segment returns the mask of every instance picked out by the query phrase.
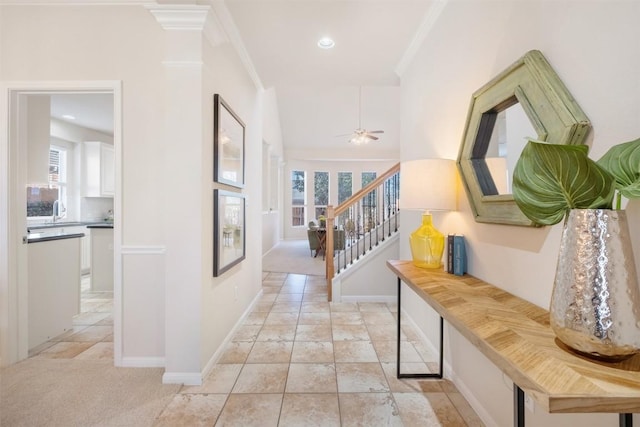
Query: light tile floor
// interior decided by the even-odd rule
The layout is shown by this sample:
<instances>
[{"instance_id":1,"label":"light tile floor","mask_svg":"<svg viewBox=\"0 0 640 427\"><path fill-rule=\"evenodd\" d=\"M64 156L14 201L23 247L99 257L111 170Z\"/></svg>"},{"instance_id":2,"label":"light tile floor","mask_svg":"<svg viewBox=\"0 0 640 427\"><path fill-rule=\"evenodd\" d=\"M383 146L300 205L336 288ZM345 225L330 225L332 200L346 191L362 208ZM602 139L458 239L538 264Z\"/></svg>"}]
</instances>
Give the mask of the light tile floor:
<instances>
[{"instance_id":1,"label":"light tile floor","mask_svg":"<svg viewBox=\"0 0 640 427\"><path fill-rule=\"evenodd\" d=\"M83 276L81 282L81 313L73 317L73 329L53 338L29 351L29 356L39 358L72 359L113 359L113 292L90 292L90 276Z\"/></svg>"},{"instance_id":2,"label":"light tile floor","mask_svg":"<svg viewBox=\"0 0 640 427\"><path fill-rule=\"evenodd\" d=\"M202 386L184 386L156 420L155 426L229 426L233 427L306 426L444 426L483 426L482 422L452 383L446 380L397 380L396 375L396 305L379 303L327 303L325 279L321 277L281 273L264 273L262 296L237 331ZM113 293L91 293L89 277L82 277L81 313L73 319L73 329L31 350L30 358L113 359ZM402 371L421 372L437 370L436 356L429 351L410 324L402 322Z\"/></svg>"},{"instance_id":3,"label":"light tile floor","mask_svg":"<svg viewBox=\"0 0 640 427\"><path fill-rule=\"evenodd\" d=\"M396 324L397 308L395 304L373 303L327 303L325 279L321 277L281 273L265 273L263 277L263 295L226 347L210 374L201 386L184 386L156 420L155 426L221 426L244 427L295 426L445 426L482 426L480 419L449 380L396 379ZM410 324L402 322L402 371L423 372L437 370L436 356L429 351Z\"/></svg>"}]
</instances>

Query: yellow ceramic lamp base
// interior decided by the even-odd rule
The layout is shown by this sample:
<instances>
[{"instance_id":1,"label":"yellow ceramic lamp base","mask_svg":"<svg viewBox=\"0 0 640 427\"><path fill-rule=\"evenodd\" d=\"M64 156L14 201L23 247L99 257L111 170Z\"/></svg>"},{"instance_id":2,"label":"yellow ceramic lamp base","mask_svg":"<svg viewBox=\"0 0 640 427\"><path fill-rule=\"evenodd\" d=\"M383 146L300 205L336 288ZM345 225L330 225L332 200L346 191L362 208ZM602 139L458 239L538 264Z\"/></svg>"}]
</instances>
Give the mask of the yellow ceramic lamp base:
<instances>
[{"instance_id":1,"label":"yellow ceramic lamp base","mask_svg":"<svg viewBox=\"0 0 640 427\"><path fill-rule=\"evenodd\" d=\"M442 257L444 249L444 235L435 228L432 223L432 217L430 213L423 213L421 226L410 235L410 244L412 255L414 265L424 268L436 269L442 267Z\"/></svg>"}]
</instances>

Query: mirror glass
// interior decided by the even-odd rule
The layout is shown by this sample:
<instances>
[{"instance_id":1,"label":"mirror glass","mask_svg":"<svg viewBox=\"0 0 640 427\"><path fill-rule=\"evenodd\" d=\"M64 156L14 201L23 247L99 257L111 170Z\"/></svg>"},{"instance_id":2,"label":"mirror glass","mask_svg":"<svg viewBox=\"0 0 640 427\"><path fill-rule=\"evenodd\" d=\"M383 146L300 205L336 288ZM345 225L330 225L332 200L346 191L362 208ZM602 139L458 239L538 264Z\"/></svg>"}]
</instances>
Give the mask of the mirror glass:
<instances>
[{"instance_id":1,"label":"mirror glass","mask_svg":"<svg viewBox=\"0 0 640 427\"><path fill-rule=\"evenodd\" d=\"M529 226L536 226L520 210L515 203L511 191L512 173L522 150L530 138L557 144L583 144L590 129L590 122L540 51L531 50L479 89L473 94L457 162L461 177L475 220L479 222Z\"/></svg>"},{"instance_id":2,"label":"mirror glass","mask_svg":"<svg viewBox=\"0 0 640 427\"><path fill-rule=\"evenodd\" d=\"M486 154L484 159L490 175L493 181L493 188L483 188L483 194L487 195L504 194L511 194L511 174L520 155L529 138L538 139L537 133L520 103L516 103L497 113L494 127L491 133Z\"/></svg>"}]
</instances>

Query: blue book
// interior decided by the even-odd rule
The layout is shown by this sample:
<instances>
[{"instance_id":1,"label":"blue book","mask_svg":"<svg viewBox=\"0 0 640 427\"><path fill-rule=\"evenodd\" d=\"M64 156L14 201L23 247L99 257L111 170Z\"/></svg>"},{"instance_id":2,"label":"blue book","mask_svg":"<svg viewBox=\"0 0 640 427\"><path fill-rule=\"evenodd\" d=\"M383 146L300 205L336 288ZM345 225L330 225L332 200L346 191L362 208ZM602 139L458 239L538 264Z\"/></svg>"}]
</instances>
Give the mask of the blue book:
<instances>
[{"instance_id":1,"label":"blue book","mask_svg":"<svg viewBox=\"0 0 640 427\"><path fill-rule=\"evenodd\" d=\"M455 235L453 241L454 239L453 248L453 273L459 276L464 275L467 271L467 258L466 253L465 240L463 235Z\"/></svg>"},{"instance_id":2,"label":"blue book","mask_svg":"<svg viewBox=\"0 0 640 427\"><path fill-rule=\"evenodd\" d=\"M450 233L447 237L447 272L451 274L453 274L453 247L454 235Z\"/></svg>"}]
</instances>

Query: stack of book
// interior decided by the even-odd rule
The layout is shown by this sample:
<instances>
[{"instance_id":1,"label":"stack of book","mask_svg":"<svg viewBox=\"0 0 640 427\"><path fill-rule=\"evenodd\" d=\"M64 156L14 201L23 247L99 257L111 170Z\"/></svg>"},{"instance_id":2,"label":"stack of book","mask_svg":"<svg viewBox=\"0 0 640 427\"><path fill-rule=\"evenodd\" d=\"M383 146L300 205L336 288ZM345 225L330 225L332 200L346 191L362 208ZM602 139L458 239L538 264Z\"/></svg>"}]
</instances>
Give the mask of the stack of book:
<instances>
[{"instance_id":1,"label":"stack of book","mask_svg":"<svg viewBox=\"0 0 640 427\"><path fill-rule=\"evenodd\" d=\"M467 271L467 259L464 235L455 234L449 234L447 238L447 272L451 274L460 275L458 276L464 275Z\"/></svg>"}]
</instances>

